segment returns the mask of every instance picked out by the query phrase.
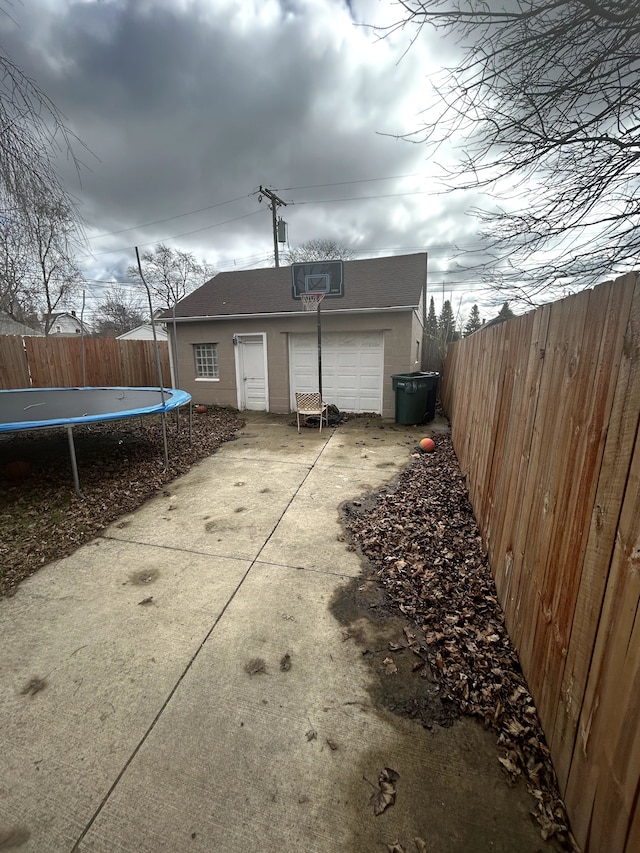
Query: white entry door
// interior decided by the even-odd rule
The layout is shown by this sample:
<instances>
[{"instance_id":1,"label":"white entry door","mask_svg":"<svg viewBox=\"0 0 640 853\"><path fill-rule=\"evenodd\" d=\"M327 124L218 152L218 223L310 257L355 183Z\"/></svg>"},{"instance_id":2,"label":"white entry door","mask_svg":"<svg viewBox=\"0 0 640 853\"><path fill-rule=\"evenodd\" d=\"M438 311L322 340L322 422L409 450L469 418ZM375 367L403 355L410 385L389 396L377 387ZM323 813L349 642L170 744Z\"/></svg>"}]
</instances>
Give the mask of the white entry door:
<instances>
[{"instance_id":1,"label":"white entry door","mask_svg":"<svg viewBox=\"0 0 640 853\"><path fill-rule=\"evenodd\" d=\"M263 333L253 335L237 335L235 348L236 358L236 369L238 396L238 409L243 410L268 411L268 404L267 385L266 378L267 372L266 365L265 342Z\"/></svg>"}]
</instances>

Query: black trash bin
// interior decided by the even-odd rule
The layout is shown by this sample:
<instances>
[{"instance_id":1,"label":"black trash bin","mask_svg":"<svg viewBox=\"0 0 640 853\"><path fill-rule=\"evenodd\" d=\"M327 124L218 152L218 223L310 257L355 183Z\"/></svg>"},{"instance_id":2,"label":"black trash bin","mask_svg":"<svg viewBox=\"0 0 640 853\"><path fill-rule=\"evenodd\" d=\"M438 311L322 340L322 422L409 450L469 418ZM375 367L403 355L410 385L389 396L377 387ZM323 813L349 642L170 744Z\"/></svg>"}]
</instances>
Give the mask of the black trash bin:
<instances>
[{"instance_id":1,"label":"black trash bin","mask_svg":"<svg viewBox=\"0 0 640 853\"><path fill-rule=\"evenodd\" d=\"M435 416L436 400L440 373L419 371L405 374L392 374L392 384L395 395L395 420L397 424L408 425L418 424L432 420Z\"/></svg>"}]
</instances>

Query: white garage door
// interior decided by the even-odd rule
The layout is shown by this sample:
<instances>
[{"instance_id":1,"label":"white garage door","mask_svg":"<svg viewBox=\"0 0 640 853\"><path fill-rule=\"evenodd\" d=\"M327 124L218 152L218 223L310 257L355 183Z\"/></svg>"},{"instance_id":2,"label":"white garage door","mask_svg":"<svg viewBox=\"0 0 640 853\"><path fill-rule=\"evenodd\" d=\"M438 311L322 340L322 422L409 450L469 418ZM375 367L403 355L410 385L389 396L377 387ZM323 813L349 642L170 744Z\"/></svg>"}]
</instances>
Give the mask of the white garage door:
<instances>
[{"instance_id":1,"label":"white garage door","mask_svg":"<svg viewBox=\"0 0 640 853\"><path fill-rule=\"evenodd\" d=\"M322 335L322 380L324 400L347 412L382 412L382 398L384 357L382 332L356 332L352 333L328 333ZM295 392L318 391L318 351L316 334L291 334L290 339L290 371L292 397L291 402L294 410Z\"/></svg>"}]
</instances>

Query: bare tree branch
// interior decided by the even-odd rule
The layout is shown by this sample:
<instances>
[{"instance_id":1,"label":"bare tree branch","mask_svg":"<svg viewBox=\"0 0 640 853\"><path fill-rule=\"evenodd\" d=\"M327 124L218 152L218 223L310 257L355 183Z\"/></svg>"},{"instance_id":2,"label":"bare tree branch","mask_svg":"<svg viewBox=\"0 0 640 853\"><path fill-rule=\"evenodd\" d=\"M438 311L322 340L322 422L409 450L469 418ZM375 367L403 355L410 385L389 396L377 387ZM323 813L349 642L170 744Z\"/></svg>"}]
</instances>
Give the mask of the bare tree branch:
<instances>
[{"instance_id":1,"label":"bare tree branch","mask_svg":"<svg viewBox=\"0 0 640 853\"><path fill-rule=\"evenodd\" d=\"M141 259L144 277L152 292L159 302L159 307L171 307L191 291L212 277L214 273L213 268L205 262L199 263L193 254L169 247L160 242L154 249L143 253ZM137 266L130 266L127 271L129 276L136 281L141 281L140 274Z\"/></svg>"},{"instance_id":2,"label":"bare tree branch","mask_svg":"<svg viewBox=\"0 0 640 853\"><path fill-rule=\"evenodd\" d=\"M316 238L309 240L297 247L290 248L284 255L286 262L290 264L296 263L309 262L324 260L347 260L355 258L355 252L345 245L331 238Z\"/></svg>"},{"instance_id":3,"label":"bare tree branch","mask_svg":"<svg viewBox=\"0 0 640 853\"><path fill-rule=\"evenodd\" d=\"M104 300L97 307L94 322L95 331L99 335L107 337L115 337L137 327L144 322L144 309L142 300L138 295L133 294L122 286L114 285L106 292Z\"/></svg>"},{"instance_id":4,"label":"bare tree branch","mask_svg":"<svg viewBox=\"0 0 640 853\"><path fill-rule=\"evenodd\" d=\"M483 0L400 0L402 19L380 32L383 37L403 27L430 27L454 37L464 54L460 64L446 69L432 87L438 108L429 110L424 126L405 138L433 147L453 146L458 164L445 171L448 190L482 188L495 193L502 209L478 212L481 234L494 260L486 264L482 275L507 291L510 286L518 301L534 289L543 299L555 290L582 287L631 267L640 252L640 93L640 0L508 0L493 8Z\"/></svg>"}]
</instances>

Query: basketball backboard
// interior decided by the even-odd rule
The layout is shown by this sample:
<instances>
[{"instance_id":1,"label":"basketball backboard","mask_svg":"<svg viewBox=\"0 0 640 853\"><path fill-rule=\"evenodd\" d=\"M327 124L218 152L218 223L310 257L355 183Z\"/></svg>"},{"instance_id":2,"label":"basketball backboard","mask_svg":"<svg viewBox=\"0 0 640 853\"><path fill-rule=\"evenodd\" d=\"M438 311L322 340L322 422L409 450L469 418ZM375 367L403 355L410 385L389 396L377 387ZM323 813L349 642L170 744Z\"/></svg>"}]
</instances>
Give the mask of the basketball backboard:
<instances>
[{"instance_id":1,"label":"basketball backboard","mask_svg":"<svg viewBox=\"0 0 640 853\"><path fill-rule=\"evenodd\" d=\"M325 298L343 298L343 262L339 260L327 260L323 261L296 263L292 264L292 295L294 299L301 299L303 294L315 293L324 294Z\"/></svg>"}]
</instances>

